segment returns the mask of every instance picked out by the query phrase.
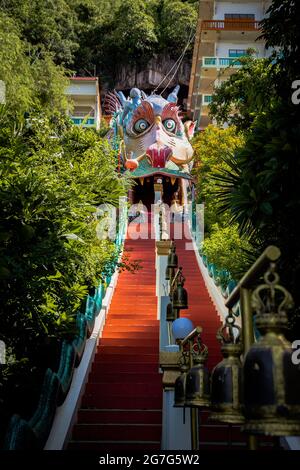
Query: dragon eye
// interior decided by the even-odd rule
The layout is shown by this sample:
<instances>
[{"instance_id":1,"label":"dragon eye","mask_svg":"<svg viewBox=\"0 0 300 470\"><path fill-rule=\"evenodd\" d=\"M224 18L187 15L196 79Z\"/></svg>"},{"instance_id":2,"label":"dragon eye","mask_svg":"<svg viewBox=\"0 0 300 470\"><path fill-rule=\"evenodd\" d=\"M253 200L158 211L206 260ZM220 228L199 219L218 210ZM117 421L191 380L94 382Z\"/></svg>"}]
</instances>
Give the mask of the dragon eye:
<instances>
[{"instance_id":1,"label":"dragon eye","mask_svg":"<svg viewBox=\"0 0 300 470\"><path fill-rule=\"evenodd\" d=\"M139 119L134 125L134 129L137 133L141 133L145 131L149 126L149 124L146 120L142 119Z\"/></svg>"},{"instance_id":2,"label":"dragon eye","mask_svg":"<svg viewBox=\"0 0 300 470\"><path fill-rule=\"evenodd\" d=\"M172 119L167 119L165 120L164 120L163 124L165 128L168 132L175 132L176 128L176 122Z\"/></svg>"}]
</instances>

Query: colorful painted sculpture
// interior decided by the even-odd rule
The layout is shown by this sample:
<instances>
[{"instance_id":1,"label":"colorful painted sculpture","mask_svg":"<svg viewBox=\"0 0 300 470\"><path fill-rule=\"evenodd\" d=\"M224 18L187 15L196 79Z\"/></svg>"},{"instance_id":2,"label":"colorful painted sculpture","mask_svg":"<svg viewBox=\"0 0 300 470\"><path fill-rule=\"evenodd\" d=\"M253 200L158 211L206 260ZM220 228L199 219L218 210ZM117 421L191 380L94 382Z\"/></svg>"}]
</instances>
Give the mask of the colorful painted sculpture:
<instances>
[{"instance_id":1,"label":"colorful painted sculpture","mask_svg":"<svg viewBox=\"0 0 300 470\"><path fill-rule=\"evenodd\" d=\"M177 104L177 97L179 85L169 95L167 99L155 94L148 96L142 91L136 88L131 89L129 98L126 98L122 92L117 92L109 94L106 99L106 112L112 114L116 133L121 137L123 146L123 163L126 169L130 170L133 178L138 178L141 185L144 185L144 178L152 178L151 183L155 183L155 176L163 177L166 184L169 180L174 187L172 191L168 191L169 200L173 198L171 192L179 191L182 204L186 199L187 181L191 179L190 172L192 166L193 152L190 140L193 135L195 124L191 121L183 123L180 114L180 110Z\"/></svg>"}]
</instances>

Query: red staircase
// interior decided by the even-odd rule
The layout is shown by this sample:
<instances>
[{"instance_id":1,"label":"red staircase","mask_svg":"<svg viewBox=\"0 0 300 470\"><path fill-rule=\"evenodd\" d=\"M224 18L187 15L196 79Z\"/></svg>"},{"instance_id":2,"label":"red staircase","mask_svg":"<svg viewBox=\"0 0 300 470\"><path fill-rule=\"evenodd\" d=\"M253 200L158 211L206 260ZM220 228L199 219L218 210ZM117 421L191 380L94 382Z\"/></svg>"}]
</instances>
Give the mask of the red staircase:
<instances>
[{"instance_id":1,"label":"red staircase","mask_svg":"<svg viewBox=\"0 0 300 470\"><path fill-rule=\"evenodd\" d=\"M78 421L74 427L69 449L75 449L105 451L144 451L159 450L161 441L162 405L162 377L159 373L159 323L156 318L157 310L157 301L155 293L155 240L131 239L127 237L125 248L132 251L133 258L140 261L142 268L135 274L124 272L120 274L102 336L97 351L78 415ZM189 297L189 310L180 313L191 319L195 326L200 325L203 329L203 341L208 347L209 353L208 366L210 370L221 360L220 347L216 339L216 333L221 324L220 319L210 297L201 274L194 251L186 249L186 239L175 240L180 265L182 265ZM212 423L208 421L208 412L200 412L200 448L213 450L246 448L246 439L238 427ZM150 230L150 224L146 223L141 226L142 231ZM132 226L133 232L137 226Z\"/></svg>"},{"instance_id":2,"label":"red staircase","mask_svg":"<svg viewBox=\"0 0 300 470\"><path fill-rule=\"evenodd\" d=\"M102 336L96 354L78 416L78 421L73 430L72 440L69 444L69 449L75 449L105 451L121 451L128 450L145 451L160 450L162 414L162 376L159 372L159 323L157 319L157 300L155 292L156 275L155 270L155 240L132 240L128 237L125 243L125 249L132 251L131 258L140 261L141 269L135 274L125 271L120 274ZM150 230L150 224L143 224L142 231Z\"/></svg>"}]
</instances>

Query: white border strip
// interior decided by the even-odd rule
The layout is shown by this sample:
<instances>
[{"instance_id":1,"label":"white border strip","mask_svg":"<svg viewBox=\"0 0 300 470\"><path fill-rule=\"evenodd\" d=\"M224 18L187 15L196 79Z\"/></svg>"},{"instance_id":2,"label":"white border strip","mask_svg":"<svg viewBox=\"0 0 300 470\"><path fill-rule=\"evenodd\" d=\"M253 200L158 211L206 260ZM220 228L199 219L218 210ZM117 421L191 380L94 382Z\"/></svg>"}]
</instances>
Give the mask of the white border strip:
<instances>
[{"instance_id":1,"label":"white border strip","mask_svg":"<svg viewBox=\"0 0 300 470\"><path fill-rule=\"evenodd\" d=\"M78 367L75 369L70 389L64 402L61 406L57 408L53 424L47 441L44 450L63 450L66 446L68 442L77 417L77 414L89 375L97 348L98 340L101 336L114 291L117 284L119 273L117 269L112 276L110 283L103 299L101 309L96 318L94 328L91 336L87 339L82 359ZM121 258L123 251L122 249L119 259Z\"/></svg>"},{"instance_id":2,"label":"white border strip","mask_svg":"<svg viewBox=\"0 0 300 470\"><path fill-rule=\"evenodd\" d=\"M189 228L191 240L196 257L200 271L202 275L207 289L215 307L220 318L224 320L228 313L228 311L225 305L225 300L217 286L215 284L212 278L209 276L208 271L204 264L199 252L189 224ZM237 318L237 323L239 323L239 318Z\"/></svg>"},{"instance_id":3,"label":"white border strip","mask_svg":"<svg viewBox=\"0 0 300 470\"><path fill-rule=\"evenodd\" d=\"M286 437L281 437L280 440L281 445L283 446L285 450L293 450L291 451L298 450L299 452L300 448L300 437L298 436L284 436Z\"/></svg>"}]
</instances>

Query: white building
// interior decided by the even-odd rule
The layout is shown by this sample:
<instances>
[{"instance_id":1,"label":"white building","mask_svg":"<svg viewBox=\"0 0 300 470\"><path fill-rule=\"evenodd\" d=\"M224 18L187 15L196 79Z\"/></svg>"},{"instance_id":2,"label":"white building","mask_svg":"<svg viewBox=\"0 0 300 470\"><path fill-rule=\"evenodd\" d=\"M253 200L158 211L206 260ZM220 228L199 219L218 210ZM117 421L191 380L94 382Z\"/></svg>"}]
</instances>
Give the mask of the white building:
<instances>
[{"instance_id":1,"label":"white building","mask_svg":"<svg viewBox=\"0 0 300 470\"><path fill-rule=\"evenodd\" d=\"M101 112L99 82L97 77L72 77L70 80L70 84L66 91L66 95L72 99L74 106L70 116L75 125L83 125L83 127L93 127L98 130L100 128Z\"/></svg>"},{"instance_id":2,"label":"white building","mask_svg":"<svg viewBox=\"0 0 300 470\"><path fill-rule=\"evenodd\" d=\"M265 47L264 41L257 38L261 35L259 22L264 18L271 1L261 0L244 1L238 0L227 1L217 0L199 0L198 22L194 50L188 101L188 111L193 119L198 121L198 129L203 129L211 122L208 113L208 106L211 101L214 87L219 85L238 69L242 65L238 62L238 57L246 55L248 49L255 49L257 58L262 58L268 56L269 52Z\"/></svg>"}]
</instances>

